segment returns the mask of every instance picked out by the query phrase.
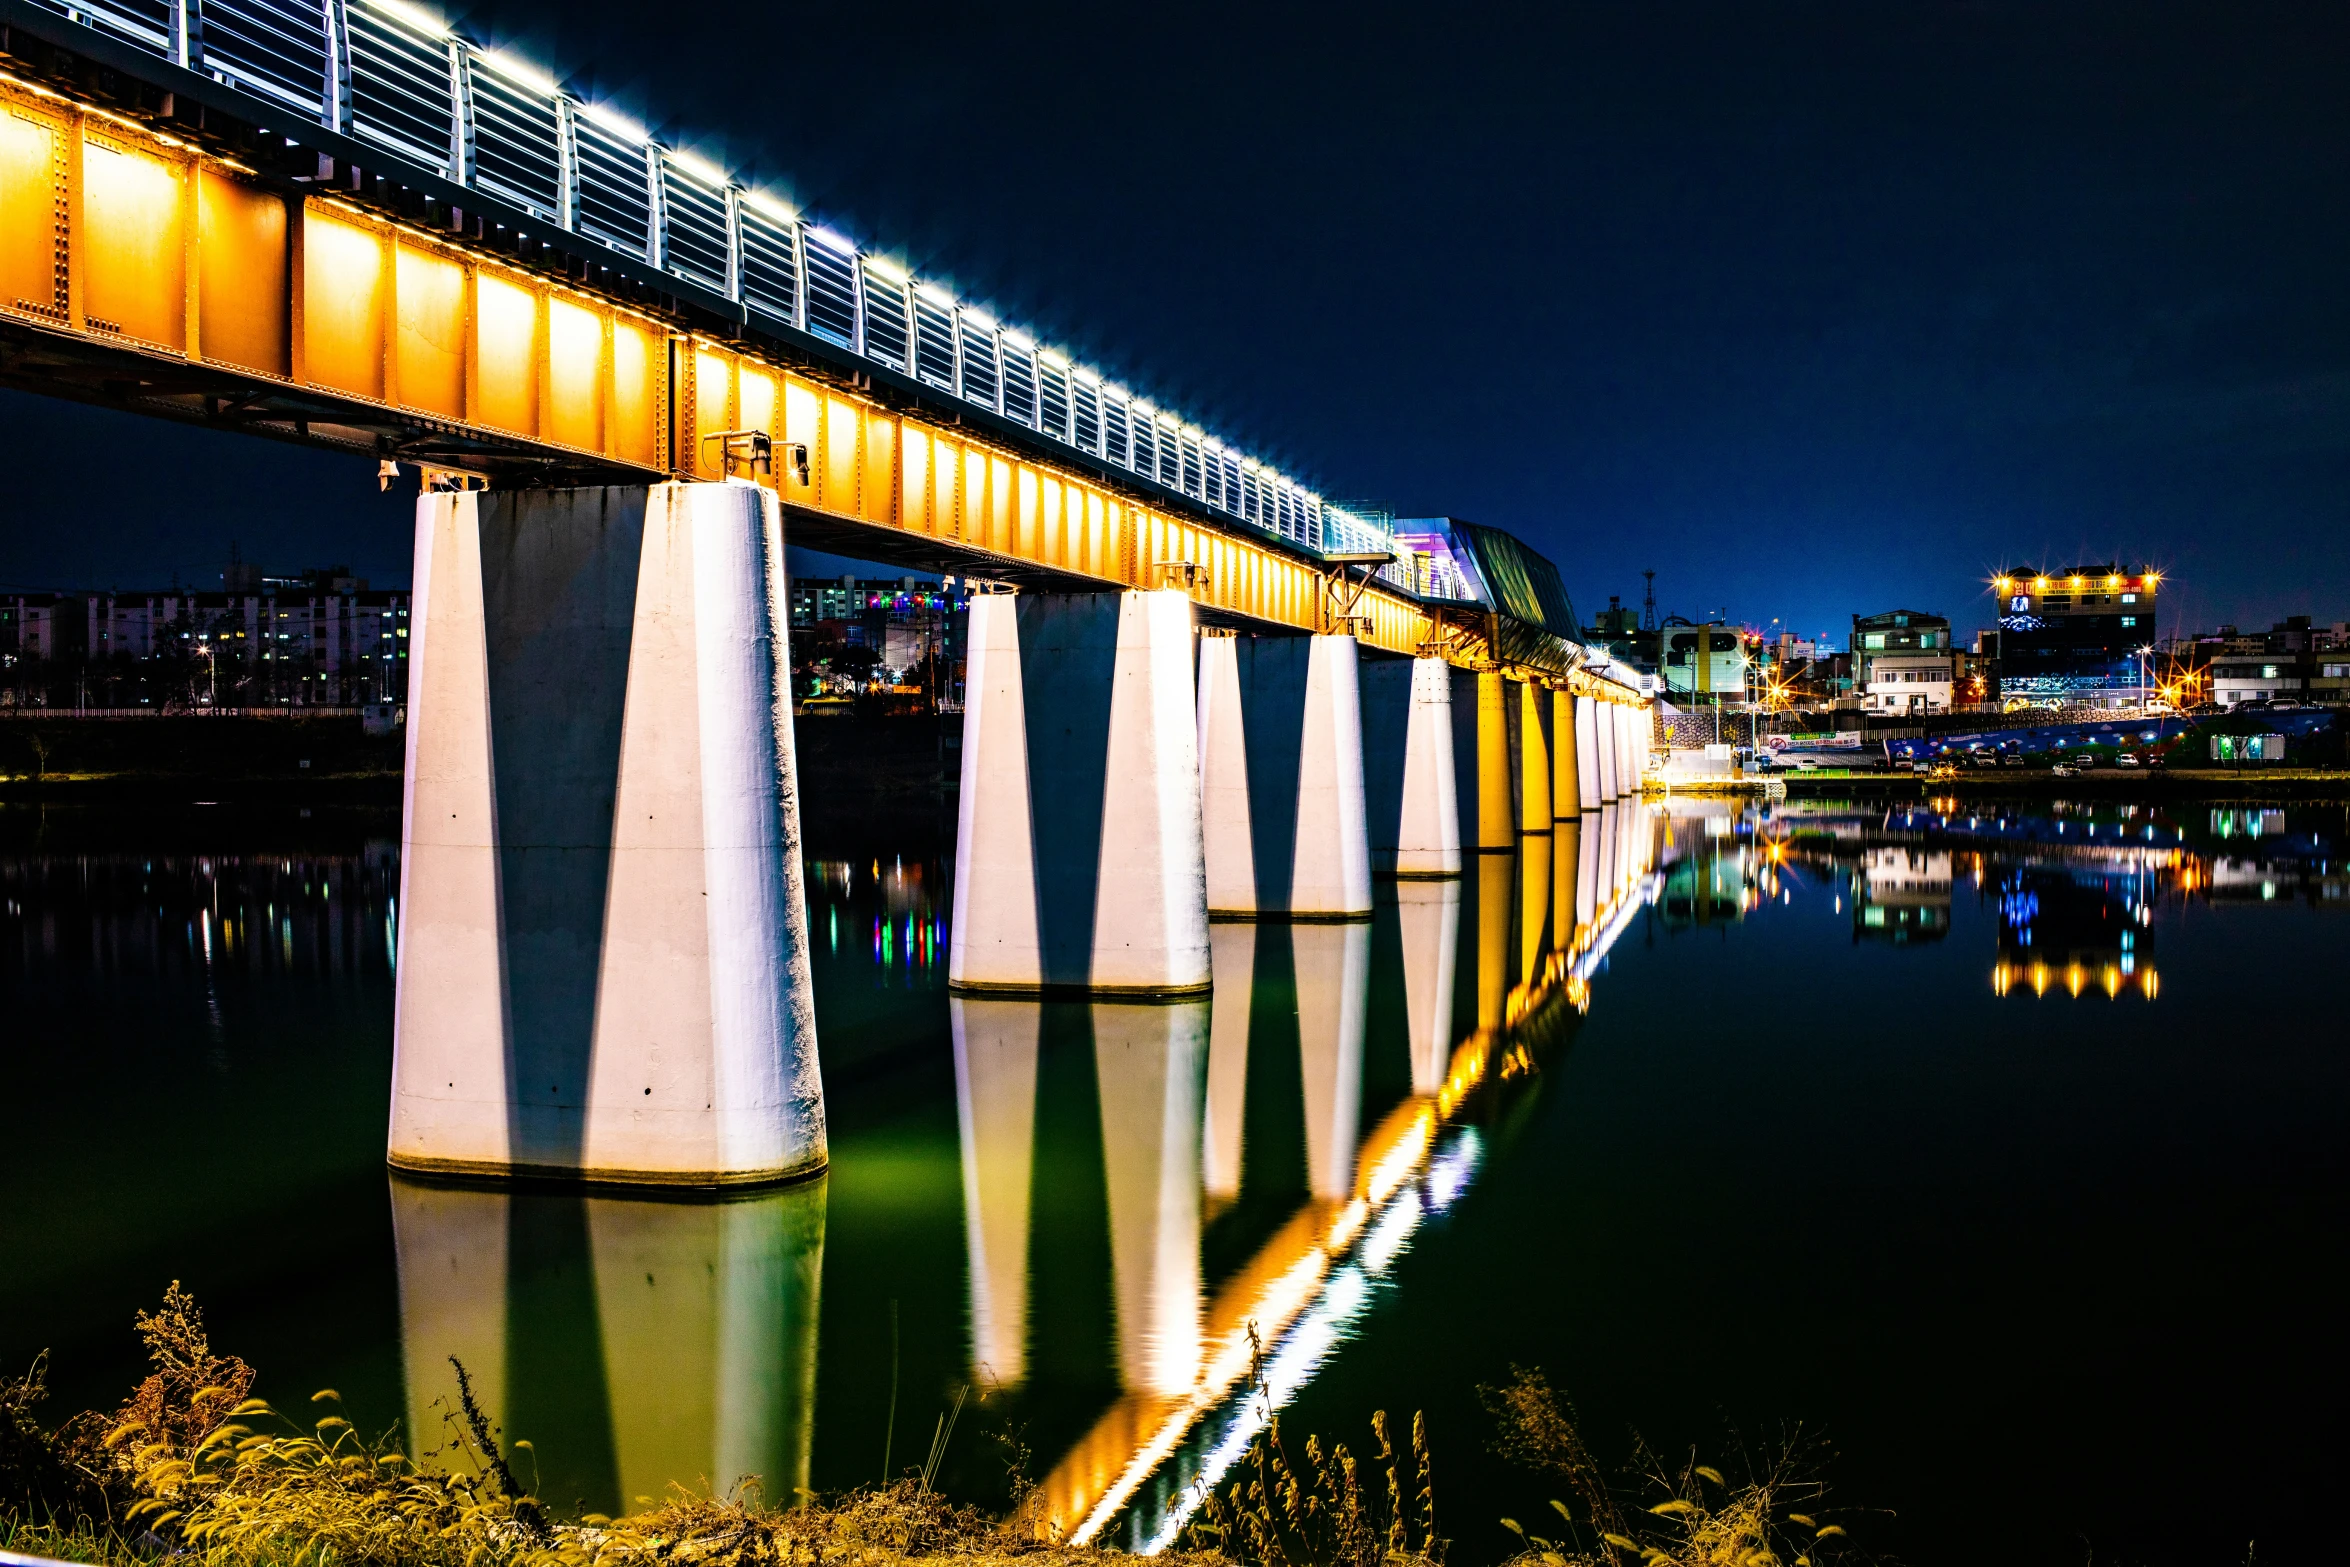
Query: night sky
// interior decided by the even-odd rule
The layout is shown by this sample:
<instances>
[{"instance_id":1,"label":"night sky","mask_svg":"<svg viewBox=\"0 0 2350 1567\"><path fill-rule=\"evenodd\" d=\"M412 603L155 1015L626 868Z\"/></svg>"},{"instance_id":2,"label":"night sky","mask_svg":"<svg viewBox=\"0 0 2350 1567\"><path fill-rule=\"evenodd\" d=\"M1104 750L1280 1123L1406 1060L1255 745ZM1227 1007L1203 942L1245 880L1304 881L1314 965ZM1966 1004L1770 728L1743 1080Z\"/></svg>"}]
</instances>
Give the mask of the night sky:
<instances>
[{"instance_id":1,"label":"night sky","mask_svg":"<svg viewBox=\"0 0 2350 1567\"><path fill-rule=\"evenodd\" d=\"M914 3L842 8L633 0L498 0L454 19L792 196L820 219L888 249L1338 497L1505 526L1554 557L1585 616L1656 568L1660 609L1843 634L1853 613L1909 606L1981 625L1995 565L2147 559L2170 574L2162 628L2350 615L2350 13L2340 6L1648 5L1587 9L1028 7ZM1 585L212 584L231 537L272 569L345 560L383 584L406 580L406 502L376 497L371 463L0 397Z\"/></svg>"}]
</instances>

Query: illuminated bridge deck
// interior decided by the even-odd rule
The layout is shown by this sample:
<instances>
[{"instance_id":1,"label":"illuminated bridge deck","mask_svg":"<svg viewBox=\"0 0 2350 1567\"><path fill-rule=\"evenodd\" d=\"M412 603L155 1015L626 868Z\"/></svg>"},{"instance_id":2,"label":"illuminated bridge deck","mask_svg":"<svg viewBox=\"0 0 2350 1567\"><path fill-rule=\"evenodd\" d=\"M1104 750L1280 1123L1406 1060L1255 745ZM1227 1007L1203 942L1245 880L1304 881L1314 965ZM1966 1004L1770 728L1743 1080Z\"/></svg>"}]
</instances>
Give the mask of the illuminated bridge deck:
<instances>
[{"instance_id":1,"label":"illuminated bridge deck","mask_svg":"<svg viewBox=\"0 0 2350 1567\"><path fill-rule=\"evenodd\" d=\"M1208 619L1243 628L1353 629L1372 647L1444 657L1627 701L1638 694L1583 650L1555 568L1499 530L1364 517L762 192L397 0L113 0L99 7L0 0L0 384L527 485L751 476L780 490L796 541L868 558L1042 587L1186 587ZM768 466L727 462L754 430L775 443Z\"/></svg>"}]
</instances>

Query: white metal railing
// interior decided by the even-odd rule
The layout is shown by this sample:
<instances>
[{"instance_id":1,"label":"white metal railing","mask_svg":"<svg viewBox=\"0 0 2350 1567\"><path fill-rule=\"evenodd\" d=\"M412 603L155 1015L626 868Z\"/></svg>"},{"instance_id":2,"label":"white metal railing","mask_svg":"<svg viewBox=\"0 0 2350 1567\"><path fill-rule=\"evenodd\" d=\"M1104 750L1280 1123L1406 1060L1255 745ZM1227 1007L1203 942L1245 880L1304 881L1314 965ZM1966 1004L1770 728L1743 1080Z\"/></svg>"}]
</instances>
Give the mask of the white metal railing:
<instances>
[{"instance_id":1,"label":"white metal railing","mask_svg":"<svg viewBox=\"0 0 2350 1567\"><path fill-rule=\"evenodd\" d=\"M403 0L36 0L47 8L327 127L741 306L753 324L785 324L900 371L1108 464L1148 477L1208 507L1313 549L1373 550L1391 547L1383 529L1330 507L1321 495L956 296L838 234L807 222L787 201L738 181L688 149L662 144L627 116L569 93L547 72L466 38L429 11ZM1409 588L1407 564L1380 573Z\"/></svg>"}]
</instances>

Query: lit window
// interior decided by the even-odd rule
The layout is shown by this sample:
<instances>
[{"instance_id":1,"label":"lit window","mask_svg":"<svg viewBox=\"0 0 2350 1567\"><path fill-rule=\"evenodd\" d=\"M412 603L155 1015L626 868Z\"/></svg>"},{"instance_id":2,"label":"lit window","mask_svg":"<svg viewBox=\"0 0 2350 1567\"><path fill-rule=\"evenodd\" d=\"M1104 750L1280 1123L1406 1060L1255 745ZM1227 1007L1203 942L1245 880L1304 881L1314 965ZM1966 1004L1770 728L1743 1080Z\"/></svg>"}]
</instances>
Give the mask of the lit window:
<instances>
[{"instance_id":1,"label":"lit window","mask_svg":"<svg viewBox=\"0 0 2350 1567\"><path fill-rule=\"evenodd\" d=\"M2134 628L2138 622L2137 617L2133 616L2122 616L2120 619L2120 625L2124 628Z\"/></svg>"}]
</instances>

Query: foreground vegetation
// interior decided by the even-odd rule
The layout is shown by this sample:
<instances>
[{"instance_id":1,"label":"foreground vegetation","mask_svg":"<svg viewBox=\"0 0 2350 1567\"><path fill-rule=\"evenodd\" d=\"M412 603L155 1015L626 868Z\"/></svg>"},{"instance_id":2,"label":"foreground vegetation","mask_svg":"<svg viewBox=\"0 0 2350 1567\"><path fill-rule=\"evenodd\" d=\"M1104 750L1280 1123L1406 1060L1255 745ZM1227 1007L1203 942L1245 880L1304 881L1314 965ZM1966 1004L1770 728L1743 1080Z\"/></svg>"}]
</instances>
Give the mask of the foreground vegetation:
<instances>
[{"instance_id":1,"label":"foreground vegetation","mask_svg":"<svg viewBox=\"0 0 2350 1567\"><path fill-rule=\"evenodd\" d=\"M210 1567L880 1567L884 1564L1100 1564L1120 1553L1069 1545L1035 1523L1023 1496L1006 1519L947 1503L921 1477L791 1507L766 1507L751 1480L720 1496L679 1487L659 1506L624 1517L559 1518L519 1483L511 1461L527 1443L504 1444L459 1365L460 1399L443 1411L437 1445L416 1454L354 1429L331 1390L312 1399L325 1410L305 1429L249 1395L255 1373L243 1360L214 1352L194 1302L175 1283L158 1311L136 1319L154 1368L115 1413L84 1412L52 1431L37 1421L44 1366L0 1387L0 1550L110 1567L198 1560ZM1622 1501L1586 1451L1570 1410L1537 1373L1521 1371L1507 1388L1485 1390L1503 1455L1555 1481L1575 1499L1552 1501L1558 1539L1502 1520L1524 1543L1512 1562L1528 1567L1815 1567L1844 1531L1791 1507L1815 1503L1819 1490L1792 1447L1740 1482L1694 1462L1671 1472L1647 1459L1648 1506ZM1293 1453L1275 1416L1227 1484L1206 1496L1170 1563L1188 1567L1439 1567L1445 1557L1424 1423L1417 1416L1400 1451L1380 1414L1368 1462L1311 1437Z\"/></svg>"}]
</instances>

